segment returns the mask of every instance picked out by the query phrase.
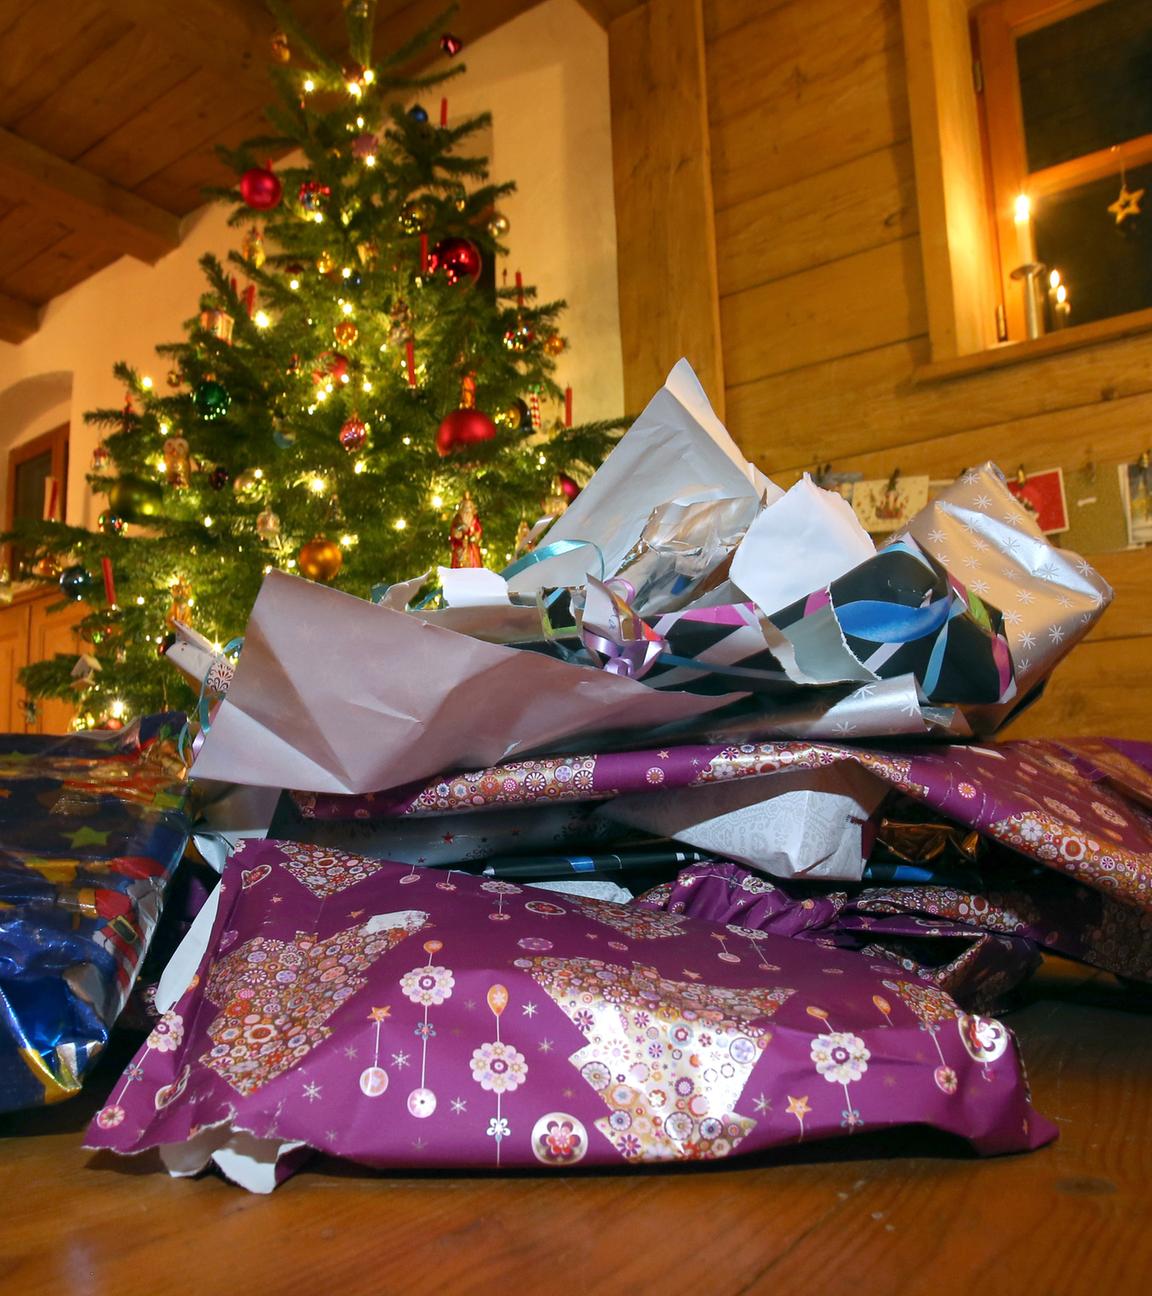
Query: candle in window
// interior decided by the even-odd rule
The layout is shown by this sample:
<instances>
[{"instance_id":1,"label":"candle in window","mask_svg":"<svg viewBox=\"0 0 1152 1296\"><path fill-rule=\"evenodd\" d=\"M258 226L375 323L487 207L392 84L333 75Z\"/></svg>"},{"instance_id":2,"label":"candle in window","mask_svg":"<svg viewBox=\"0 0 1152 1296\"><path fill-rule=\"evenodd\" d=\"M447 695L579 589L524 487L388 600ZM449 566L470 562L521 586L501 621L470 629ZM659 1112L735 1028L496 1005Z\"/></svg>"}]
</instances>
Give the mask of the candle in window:
<instances>
[{"instance_id":1,"label":"candle in window","mask_svg":"<svg viewBox=\"0 0 1152 1296\"><path fill-rule=\"evenodd\" d=\"M1058 284L1055 291L1056 300L1054 308L1056 326L1061 329L1068 324L1071 307L1067 297L1067 290L1063 284Z\"/></svg>"},{"instance_id":2,"label":"candle in window","mask_svg":"<svg viewBox=\"0 0 1152 1296\"><path fill-rule=\"evenodd\" d=\"M1016 230L1018 264L1023 265L1031 264L1033 260L1032 247L1031 214L1031 206L1029 197L1022 193L1017 196L1014 203L1014 219Z\"/></svg>"}]
</instances>

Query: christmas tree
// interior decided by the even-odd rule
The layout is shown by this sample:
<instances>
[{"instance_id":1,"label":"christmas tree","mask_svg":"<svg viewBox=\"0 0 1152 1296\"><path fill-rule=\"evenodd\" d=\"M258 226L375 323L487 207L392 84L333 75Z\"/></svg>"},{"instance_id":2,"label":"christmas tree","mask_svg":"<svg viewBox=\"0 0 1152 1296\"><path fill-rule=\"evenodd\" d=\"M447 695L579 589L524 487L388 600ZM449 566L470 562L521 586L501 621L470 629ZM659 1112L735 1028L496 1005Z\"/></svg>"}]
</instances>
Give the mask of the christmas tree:
<instances>
[{"instance_id":1,"label":"christmas tree","mask_svg":"<svg viewBox=\"0 0 1152 1296\"><path fill-rule=\"evenodd\" d=\"M155 384L124 364L115 370L127 389L124 406L85 415L105 430L87 481L106 501L96 532L45 522L16 531L32 573L89 605L81 629L92 651L33 664L20 677L30 696L78 697L81 724L105 724L129 715L190 706L195 694L161 656L174 621L185 621L219 645L240 634L265 572L278 567L367 596L371 588L450 564L502 567L513 559L528 523L558 512L611 446L612 424L574 427L553 370L566 345L557 325L563 302L538 303L532 290L496 267L508 226L498 204L514 186L494 183L470 142L489 122L483 115L449 125L445 98L432 115L419 102L464 67L413 77L403 71L442 19L408 47L373 57L373 0L347 4L348 62L325 55L279 4L271 5L283 29L272 44L278 104L268 112L273 133L223 153L239 184L213 195L231 204L241 246L226 259L203 258L206 290L182 341L158 347L168 377ZM444 52L456 54L459 42L443 34Z\"/></svg>"}]
</instances>

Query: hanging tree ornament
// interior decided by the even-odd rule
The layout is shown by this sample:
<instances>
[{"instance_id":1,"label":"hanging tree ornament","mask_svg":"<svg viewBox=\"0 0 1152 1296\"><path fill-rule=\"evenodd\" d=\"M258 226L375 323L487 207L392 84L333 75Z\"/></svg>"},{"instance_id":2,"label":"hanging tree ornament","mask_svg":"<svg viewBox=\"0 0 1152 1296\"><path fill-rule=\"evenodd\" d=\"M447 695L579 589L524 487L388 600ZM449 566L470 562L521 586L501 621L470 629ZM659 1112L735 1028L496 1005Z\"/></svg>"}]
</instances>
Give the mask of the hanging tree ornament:
<instances>
[{"instance_id":1,"label":"hanging tree ornament","mask_svg":"<svg viewBox=\"0 0 1152 1296\"><path fill-rule=\"evenodd\" d=\"M183 374L177 369L170 369L167 374L167 383L170 388L177 388L183 384L184 380Z\"/></svg>"},{"instance_id":2,"label":"hanging tree ornament","mask_svg":"<svg viewBox=\"0 0 1152 1296\"><path fill-rule=\"evenodd\" d=\"M291 50L287 34L281 30L276 30L270 38L270 46L273 60L280 63L288 63L291 58Z\"/></svg>"},{"instance_id":3,"label":"hanging tree ornament","mask_svg":"<svg viewBox=\"0 0 1152 1296\"><path fill-rule=\"evenodd\" d=\"M488 415L475 408L475 383L471 377L465 377L462 382L461 395L461 407L447 415L440 424L436 438L436 448L441 458L469 446L492 439L496 434L496 425Z\"/></svg>"},{"instance_id":4,"label":"hanging tree ornament","mask_svg":"<svg viewBox=\"0 0 1152 1296\"><path fill-rule=\"evenodd\" d=\"M517 398L513 403L496 415L495 422L512 430L517 430L529 426L531 421L529 409L526 403L521 399Z\"/></svg>"},{"instance_id":5,"label":"hanging tree ornament","mask_svg":"<svg viewBox=\"0 0 1152 1296\"><path fill-rule=\"evenodd\" d=\"M231 479L231 475L228 469L222 465L216 465L209 476L209 483L212 489L218 491L222 490L228 483Z\"/></svg>"},{"instance_id":6,"label":"hanging tree ornament","mask_svg":"<svg viewBox=\"0 0 1152 1296\"><path fill-rule=\"evenodd\" d=\"M91 472L98 474L104 472L111 458L111 454L104 442L100 441L94 449L92 455L90 467Z\"/></svg>"},{"instance_id":7,"label":"hanging tree ornament","mask_svg":"<svg viewBox=\"0 0 1152 1296\"><path fill-rule=\"evenodd\" d=\"M331 253L326 249L321 251L315 262L316 268L319 273L323 275L330 275L336 268L336 261Z\"/></svg>"},{"instance_id":8,"label":"hanging tree ornament","mask_svg":"<svg viewBox=\"0 0 1152 1296\"><path fill-rule=\"evenodd\" d=\"M234 325L234 318L224 309L211 308L200 311L200 328L227 344L231 344Z\"/></svg>"},{"instance_id":9,"label":"hanging tree ornament","mask_svg":"<svg viewBox=\"0 0 1152 1296\"><path fill-rule=\"evenodd\" d=\"M298 200L301 207L311 215L321 212L324 200L332 194L329 186L313 180L301 181L298 192Z\"/></svg>"},{"instance_id":10,"label":"hanging tree ornament","mask_svg":"<svg viewBox=\"0 0 1152 1296\"><path fill-rule=\"evenodd\" d=\"M458 237L449 237L438 242L432 250L429 261L429 269L434 273L441 272L451 285L461 284L467 288L479 279L482 267L481 255L476 245L469 239Z\"/></svg>"},{"instance_id":11,"label":"hanging tree ornament","mask_svg":"<svg viewBox=\"0 0 1152 1296\"><path fill-rule=\"evenodd\" d=\"M399 298L394 301L389 313L390 319L389 341L392 346L400 348L407 342L412 340L411 313L407 303Z\"/></svg>"},{"instance_id":12,"label":"hanging tree ornament","mask_svg":"<svg viewBox=\"0 0 1152 1296\"><path fill-rule=\"evenodd\" d=\"M278 548L280 543L281 525L280 519L270 507L266 506L256 518L256 530L259 540Z\"/></svg>"},{"instance_id":13,"label":"hanging tree ornament","mask_svg":"<svg viewBox=\"0 0 1152 1296\"><path fill-rule=\"evenodd\" d=\"M408 111L408 115L411 120L420 125L428 124L429 116L427 111L421 104L417 103L411 106Z\"/></svg>"},{"instance_id":14,"label":"hanging tree ornament","mask_svg":"<svg viewBox=\"0 0 1152 1296\"><path fill-rule=\"evenodd\" d=\"M192 394L192 404L198 415L206 421L214 421L221 418L227 413L231 403L231 396L226 387L216 379L210 377L202 380L194 388Z\"/></svg>"},{"instance_id":15,"label":"hanging tree ornament","mask_svg":"<svg viewBox=\"0 0 1152 1296\"><path fill-rule=\"evenodd\" d=\"M75 601L83 600L95 583L92 573L80 564L73 564L63 570L60 575L59 582L62 593L67 597Z\"/></svg>"},{"instance_id":16,"label":"hanging tree ornament","mask_svg":"<svg viewBox=\"0 0 1152 1296\"><path fill-rule=\"evenodd\" d=\"M169 590L172 600L166 616L166 623L171 629L179 622L190 626L191 620L192 588L186 579L182 576L178 576L169 586Z\"/></svg>"},{"instance_id":17,"label":"hanging tree ornament","mask_svg":"<svg viewBox=\"0 0 1152 1296\"><path fill-rule=\"evenodd\" d=\"M560 355L566 349L566 341L558 332L554 332L547 335L543 342L543 349L547 355L554 358Z\"/></svg>"},{"instance_id":18,"label":"hanging tree ornament","mask_svg":"<svg viewBox=\"0 0 1152 1296\"><path fill-rule=\"evenodd\" d=\"M507 217L502 213L494 211L489 218L487 226L488 233L493 239L498 241L507 235L510 229L510 223Z\"/></svg>"},{"instance_id":19,"label":"hanging tree ornament","mask_svg":"<svg viewBox=\"0 0 1152 1296\"><path fill-rule=\"evenodd\" d=\"M353 453L362 447L367 437L367 425L354 413L342 424L339 434L339 442L347 452Z\"/></svg>"},{"instance_id":20,"label":"hanging tree ornament","mask_svg":"<svg viewBox=\"0 0 1152 1296\"><path fill-rule=\"evenodd\" d=\"M359 335L359 330L356 324L350 319L343 319L334 326L333 332L334 340L342 346L350 346L355 343Z\"/></svg>"},{"instance_id":21,"label":"hanging tree ornament","mask_svg":"<svg viewBox=\"0 0 1152 1296\"><path fill-rule=\"evenodd\" d=\"M434 202L426 197L420 197L408 201L403 205L398 216L398 223L403 233L413 235L428 230L435 220L436 210Z\"/></svg>"},{"instance_id":22,"label":"hanging tree ornament","mask_svg":"<svg viewBox=\"0 0 1152 1296\"><path fill-rule=\"evenodd\" d=\"M282 185L279 179L269 167L252 167L243 173L240 179L239 186L242 199L246 205L256 210L269 210L277 206L282 197Z\"/></svg>"},{"instance_id":23,"label":"hanging tree ornament","mask_svg":"<svg viewBox=\"0 0 1152 1296\"><path fill-rule=\"evenodd\" d=\"M1116 200L1108 206L1107 210L1114 215L1117 228L1123 228L1126 222L1138 216L1141 212L1140 202L1146 192L1144 188L1132 191L1127 188L1125 174L1122 169L1120 192Z\"/></svg>"},{"instance_id":24,"label":"hanging tree ornament","mask_svg":"<svg viewBox=\"0 0 1152 1296\"><path fill-rule=\"evenodd\" d=\"M261 268L266 260L266 251L261 231L256 225L252 225L246 233L242 241L241 250L242 255L246 262L257 269Z\"/></svg>"},{"instance_id":25,"label":"hanging tree ornament","mask_svg":"<svg viewBox=\"0 0 1152 1296\"><path fill-rule=\"evenodd\" d=\"M181 436L170 436L165 441L163 447L163 455L168 484L175 488L182 489L188 487L191 470L191 458L188 440Z\"/></svg>"},{"instance_id":26,"label":"hanging tree ornament","mask_svg":"<svg viewBox=\"0 0 1152 1296\"><path fill-rule=\"evenodd\" d=\"M450 567L455 568L479 568L484 565L480 545L483 533L483 527L477 508L469 490L465 490L450 525L449 538L451 552Z\"/></svg>"},{"instance_id":27,"label":"hanging tree ornament","mask_svg":"<svg viewBox=\"0 0 1152 1296\"><path fill-rule=\"evenodd\" d=\"M325 583L332 581L340 571L343 561L342 551L336 542L319 535L303 545L298 554L297 561L300 572L308 579Z\"/></svg>"},{"instance_id":28,"label":"hanging tree ornament","mask_svg":"<svg viewBox=\"0 0 1152 1296\"><path fill-rule=\"evenodd\" d=\"M111 510L105 510L98 515L97 526L102 533L112 535L118 535L123 532L125 525L125 519Z\"/></svg>"},{"instance_id":29,"label":"hanging tree ornament","mask_svg":"<svg viewBox=\"0 0 1152 1296\"><path fill-rule=\"evenodd\" d=\"M460 52L463 47L463 42L461 38L451 33L444 33L440 39L440 44L442 49L447 56L453 57Z\"/></svg>"}]
</instances>

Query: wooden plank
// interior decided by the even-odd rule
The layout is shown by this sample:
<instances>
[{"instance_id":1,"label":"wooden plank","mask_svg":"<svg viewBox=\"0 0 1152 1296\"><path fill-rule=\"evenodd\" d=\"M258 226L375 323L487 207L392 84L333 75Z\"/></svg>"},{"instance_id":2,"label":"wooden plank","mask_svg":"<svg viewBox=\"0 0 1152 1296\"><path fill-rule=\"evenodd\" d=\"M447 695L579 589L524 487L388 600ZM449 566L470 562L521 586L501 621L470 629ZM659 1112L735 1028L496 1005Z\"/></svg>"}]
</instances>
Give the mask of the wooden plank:
<instances>
[{"instance_id":1,"label":"wooden plank","mask_svg":"<svg viewBox=\"0 0 1152 1296\"><path fill-rule=\"evenodd\" d=\"M110 133L147 114L161 95L189 79L193 69L174 52L165 48L151 32L131 28L115 40L92 52L85 66L50 99L18 118L11 127L13 133L68 161L79 162L90 148ZM152 139L152 152L162 158L169 145L166 136L158 131ZM130 188L121 178L110 174L107 178Z\"/></svg>"},{"instance_id":2,"label":"wooden plank","mask_svg":"<svg viewBox=\"0 0 1152 1296\"><path fill-rule=\"evenodd\" d=\"M996 344L996 304L1001 298L993 265L998 254L988 216L977 102L972 77L972 53L967 0L901 0L908 86L932 352L935 360L986 349Z\"/></svg>"},{"instance_id":3,"label":"wooden plank","mask_svg":"<svg viewBox=\"0 0 1152 1296\"><path fill-rule=\"evenodd\" d=\"M1081 642L1053 673L1042 698L1001 733L1006 738L1104 736L1147 740L1152 722L1152 635L1124 639Z\"/></svg>"},{"instance_id":4,"label":"wooden plank","mask_svg":"<svg viewBox=\"0 0 1152 1296\"><path fill-rule=\"evenodd\" d=\"M68 234L68 227L45 217L42 211L26 203L20 203L0 217L0 287L4 286L7 276Z\"/></svg>"},{"instance_id":5,"label":"wooden plank","mask_svg":"<svg viewBox=\"0 0 1152 1296\"><path fill-rule=\"evenodd\" d=\"M639 410L662 384L669 369L682 356L688 356L721 417L724 391L701 13L701 0L653 0L612 23L609 38L613 156L618 244L620 248L620 310L626 409Z\"/></svg>"},{"instance_id":6,"label":"wooden plank","mask_svg":"<svg viewBox=\"0 0 1152 1296\"><path fill-rule=\"evenodd\" d=\"M118 259L122 252L94 242L89 232L69 231L65 236L7 276L6 285L14 293L26 299L47 302ZM114 304L109 304L108 310L115 309Z\"/></svg>"},{"instance_id":7,"label":"wooden plank","mask_svg":"<svg viewBox=\"0 0 1152 1296\"><path fill-rule=\"evenodd\" d=\"M18 186L25 199L47 206L56 219L84 228L90 236L122 252L153 262L179 245L179 221L176 216L138 197L110 181L74 165L7 131L0 130L0 180Z\"/></svg>"},{"instance_id":8,"label":"wooden plank","mask_svg":"<svg viewBox=\"0 0 1152 1296\"><path fill-rule=\"evenodd\" d=\"M918 238L910 237L724 298L720 301L725 370L733 384L747 383L770 374L813 364L852 352L878 347L924 333L925 323Z\"/></svg>"},{"instance_id":9,"label":"wooden plank","mask_svg":"<svg viewBox=\"0 0 1152 1296\"><path fill-rule=\"evenodd\" d=\"M992 459L1008 474L1021 463L1039 468L1059 465L1068 470L1093 462L1104 472L1107 465L1128 461L1135 452L1132 428L1152 421L1152 392L1127 399L1043 414L943 436L924 435L903 444L835 455L825 453L828 441L818 432L811 433L808 444L800 447L800 461L768 469L765 456L753 446L751 456L760 467L774 476L829 461L839 470L862 472L866 478L888 476L896 466L905 474L927 474L935 478L953 478L969 466Z\"/></svg>"},{"instance_id":10,"label":"wooden plank","mask_svg":"<svg viewBox=\"0 0 1152 1296\"><path fill-rule=\"evenodd\" d=\"M884 148L799 182L769 191L717 213L717 237L720 292L727 295L917 233L916 193L911 147L906 141L892 148Z\"/></svg>"},{"instance_id":11,"label":"wooden plank","mask_svg":"<svg viewBox=\"0 0 1152 1296\"><path fill-rule=\"evenodd\" d=\"M0 291L0 340L19 344L36 332L39 326L39 310L34 304Z\"/></svg>"},{"instance_id":12,"label":"wooden plank","mask_svg":"<svg viewBox=\"0 0 1152 1296\"><path fill-rule=\"evenodd\" d=\"M908 105L903 89L904 68L894 7L885 0L872 0L866 5L846 5L832 2L820 5L829 18L818 29L808 30L808 6L795 4L770 12L754 27L741 28L708 50L709 99L717 102L712 121L713 173L717 208L721 210L767 190L791 184L909 137Z\"/></svg>"},{"instance_id":13,"label":"wooden plank","mask_svg":"<svg viewBox=\"0 0 1152 1296\"><path fill-rule=\"evenodd\" d=\"M248 139L268 132L269 124L262 109L249 109L213 136L213 150L207 150L201 145L193 146L138 185L135 190L140 196L153 201L162 201L173 210L192 211L206 201L204 190L207 185L235 185L237 176L214 152L215 146L236 147Z\"/></svg>"},{"instance_id":14,"label":"wooden plank","mask_svg":"<svg viewBox=\"0 0 1152 1296\"><path fill-rule=\"evenodd\" d=\"M954 382L916 385L912 374L929 356L926 336L763 379L728 389L728 426L743 446L755 447L771 470L828 461L869 448L881 450L967 429L994 428L1017 419L1095 405L1152 391L1152 337L1143 336L1041 360L1014 370L982 372ZM1134 428L1130 446L1117 458L1126 458L1143 448L1142 434ZM987 453L998 452L990 434Z\"/></svg>"},{"instance_id":15,"label":"wooden plank","mask_svg":"<svg viewBox=\"0 0 1152 1296\"><path fill-rule=\"evenodd\" d=\"M1114 600L1088 637L1088 641L1119 639L1152 635L1152 605L1147 594L1152 587L1152 549L1144 548L1110 553L1086 555L1094 567L1114 589ZM1148 651L1152 655L1152 643Z\"/></svg>"},{"instance_id":16,"label":"wooden plank","mask_svg":"<svg viewBox=\"0 0 1152 1296\"><path fill-rule=\"evenodd\" d=\"M0 63L0 126L9 127L29 113L48 104L79 77L95 55L117 42L128 26L108 13L101 0L37 0L36 4L16 3L16 18L3 33Z\"/></svg>"},{"instance_id":17,"label":"wooden plank","mask_svg":"<svg viewBox=\"0 0 1152 1296\"><path fill-rule=\"evenodd\" d=\"M706 41L710 44L726 33L739 28L752 29L754 24L762 20L769 11L791 5L795 0L710 0L704 9Z\"/></svg>"}]
</instances>

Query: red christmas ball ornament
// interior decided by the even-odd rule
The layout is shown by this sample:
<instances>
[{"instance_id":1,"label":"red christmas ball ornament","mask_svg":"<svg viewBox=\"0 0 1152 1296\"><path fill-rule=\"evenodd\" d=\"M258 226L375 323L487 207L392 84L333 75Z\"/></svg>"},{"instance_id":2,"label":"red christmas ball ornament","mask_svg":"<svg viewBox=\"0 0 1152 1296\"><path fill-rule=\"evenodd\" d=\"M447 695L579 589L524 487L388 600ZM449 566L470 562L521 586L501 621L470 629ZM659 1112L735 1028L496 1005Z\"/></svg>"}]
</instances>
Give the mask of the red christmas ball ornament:
<instances>
[{"instance_id":1,"label":"red christmas ball ornament","mask_svg":"<svg viewBox=\"0 0 1152 1296\"><path fill-rule=\"evenodd\" d=\"M339 434L340 443L348 453L353 453L363 445L367 436L367 425L356 415L352 415L342 425Z\"/></svg>"},{"instance_id":2,"label":"red christmas ball ornament","mask_svg":"<svg viewBox=\"0 0 1152 1296\"><path fill-rule=\"evenodd\" d=\"M556 482L561 492L567 499L570 503L578 497L582 489L576 481L565 473L559 473L556 477Z\"/></svg>"},{"instance_id":3,"label":"red christmas ball ornament","mask_svg":"<svg viewBox=\"0 0 1152 1296\"><path fill-rule=\"evenodd\" d=\"M441 423L436 436L436 447L439 454L443 457L474 444L492 439L496 434L496 425L488 415L477 409L464 407L456 410L447 415Z\"/></svg>"},{"instance_id":4,"label":"red christmas ball ornament","mask_svg":"<svg viewBox=\"0 0 1152 1296\"><path fill-rule=\"evenodd\" d=\"M318 359L317 366L313 371L313 380L316 385L321 385L330 379L335 383L345 382L349 373L349 362L346 356L338 352L330 351L322 354Z\"/></svg>"},{"instance_id":5,"label":"red christmas ball ornament","mask_svg":"<svg viewBox=\"0 0 1152 1296\"><path fill-rule=\"evenodd\" d=\"M246 205L256 210L268 210L274 208L280 201L282 194L282 184L273 171L266 167L254 167L244 172L240 179L239 186L242 199Z\"/></svg>"},{"instance_id":6,"label":"red christmas ball ornament","mask_svg":"<svg viewBox=\"0 0 1152 1296\"><path fill-rule=\"evenodd\" d=\"M440 44L442 49L449 57L453 57L460 52L463 47L463 42L460 37L452 33L446 32L440 37Z\"/></svg>"},{"instance_id":7,"label":"red christmas ball ornament","mask_svg":"<svg viewBox=\"0 0 1152 1296\"><path fill-rule=\"evenodd\" d=\"M469 287L477 281L481 273L482 263L480 251L472 241L461 237L448 237L435 244L429 258L429 268L433 273L442 272L450 284L462 283Z\"/></svg>"}]
</instances>

